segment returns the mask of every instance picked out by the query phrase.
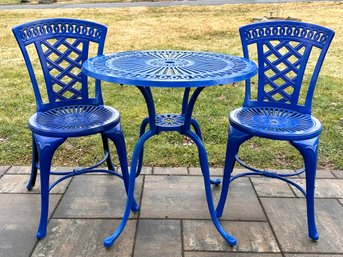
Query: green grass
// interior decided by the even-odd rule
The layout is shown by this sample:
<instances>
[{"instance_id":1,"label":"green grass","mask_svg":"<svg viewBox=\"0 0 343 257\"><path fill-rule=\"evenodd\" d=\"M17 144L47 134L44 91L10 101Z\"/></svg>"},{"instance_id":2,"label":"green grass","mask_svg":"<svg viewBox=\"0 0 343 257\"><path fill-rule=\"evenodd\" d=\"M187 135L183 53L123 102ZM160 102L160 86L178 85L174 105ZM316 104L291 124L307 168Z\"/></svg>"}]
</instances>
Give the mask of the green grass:
<instances>
[{"instance_id":1,"label":"green grass","mask_svg":"<svg viewBox=\"0 0 343 257\"><path fill-rule=\"evenodd\" d=\"M27 127L27 120L35 111L34 99L25 65L18 47L11 33L11 29L14 25L23 23L34 19L52 17L70 17L87 19L106 24L109 28L105 49L106 53L136 49L181 49L220 52L241 55L241 51L238 32L239 27L250 22L252 18L268 16L270 11L278 10L280 16L289 16L330 27L337 32L323 67L315 94L313 105L313 113L324 125L319 151L319 168L343 169L343 96L341 92L343 84L343 30L340 23L343 16L343 4L338 2L315 3L304 3L209 6L205 7L134 8L112 9L68 9L36 11L0 11L0 23L2 34L0 41L0 165L29 165L31 156L31 134ZM201 125L211 166L222 166L224 161L226 146L228 122L227 117L230 111L240 106L243 102L244 90L243 83L205 89L201 94L195 108L194 115ZM138 134L138 128L142 119L147 115L143 97L135 87L103 83L103 91L106 104L114 106L120 111L130 159ZM188 140L174 132L157 136L146 143L145 165L166 166L198 166L197 150L194 145L183 144ZM245 161L262 168L300 168L302 162L297 151L285 142L277 142L261 139L253 139L243 146L240 152ZM76 140L69 140L58 152L54 160L55 165L72 166L89 164L100 158L102 150L100 136L92 136ZM180 112L181 91L173 89L153 89L158 113L171 112Z\"/></svg>"},{"instance_id":2,"label":"green grass","mask_svg":"<svg viewBox=\"0 0 343 257\"><path fill-rule=\"evenodd\" d=\"M19 4L22 2L19 0L0 0L0 5L8 5Z\"/></svg>"}]
</instances>

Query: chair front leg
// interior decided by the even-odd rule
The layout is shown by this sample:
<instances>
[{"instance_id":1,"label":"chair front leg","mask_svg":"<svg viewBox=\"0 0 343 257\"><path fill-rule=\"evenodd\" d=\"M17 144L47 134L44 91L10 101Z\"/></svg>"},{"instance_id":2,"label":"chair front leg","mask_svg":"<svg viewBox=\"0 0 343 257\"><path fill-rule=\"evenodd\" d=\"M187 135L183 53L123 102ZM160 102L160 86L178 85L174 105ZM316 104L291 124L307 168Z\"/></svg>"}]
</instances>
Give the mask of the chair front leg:
<instances>
[{"instance_id":1,"label":"chair front leg","mask_svg":"<svg viewBox=\"0 0 343 257\"><path fill-rule=\"evenodd\" d=\"M44 238L46 234L48 218L49 206L49 181L51 165L53 155L56 150L66 139L64 138L56 138L46 137L35 134L33 136L36 143L39 158L40 170L41 192L41 213L39 227L36 235L38 239Z\"/></svg>"},{"instance_id":2,"label":"chair front leg","mask_svg":"<svg viewBox=\"0 0 343 257\"><path fill-rule=\"evenodd\" d=\"M217 207L216 212L217 217L221 217L223 212L229 188L231 174L233 170L235 163L235 157L239 150L240 145L252 137L252 136L234 128L234 127L230 126L228 134L229 134L227 144L225 163L224 166L222 188L219 202Z\"/></svg>"},{"instance_id":3,"label":"chair front leg","mask_svg":"<svg viewBox=\"0 0 343 257\"><path fill-rule=\"evenodd\" d=\"M37 165L39 161L39 159L37 147L33 134L32 135L32 160L31 173L29 181L26 187L28 191L31 191L32 189L35 185L36 180L37 176Z\"/></svg>"},{"instance_id":4,"label":"chair front leg","mask_svg":"<svg viewBox=\"0 0 343 257\"><path fill-rule=\"evenodd\" d=\"M318 137L311 139L300 141L291 141L290 143L300 152L303 157L304 161L306 178L306 195L307 211L308 229L309 237L314 240L318 240L319 236L317 230L315 221L314 198L315 186L316 168L318 152L319 136Z\"/></svg>"}]
</instances>

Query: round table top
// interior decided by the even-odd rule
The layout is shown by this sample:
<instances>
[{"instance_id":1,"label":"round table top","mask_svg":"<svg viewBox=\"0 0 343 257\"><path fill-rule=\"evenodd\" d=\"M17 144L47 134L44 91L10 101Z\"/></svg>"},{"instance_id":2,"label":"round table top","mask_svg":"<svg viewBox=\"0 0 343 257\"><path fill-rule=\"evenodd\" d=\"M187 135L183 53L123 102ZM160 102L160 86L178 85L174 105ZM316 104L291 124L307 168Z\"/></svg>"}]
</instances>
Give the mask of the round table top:
<instances>
[{"instance_id":1,"label":"round table top","mask_svg":"<svg viewBox=\"0 0 343 257\"><path fill-rule=\"evenodd\" d=\"M208 52L202 52L170 50L151 50L147 51L136 51L120 52L107 55L96 56L84 62L82 70L86 75L97 79L115 83L138 86L159 87L197 87L212 86L222 84L227 84L244 80L253 77L257 72L257 68L255 63L245 58L230 55Z\"/></svg>"}]
</instances>

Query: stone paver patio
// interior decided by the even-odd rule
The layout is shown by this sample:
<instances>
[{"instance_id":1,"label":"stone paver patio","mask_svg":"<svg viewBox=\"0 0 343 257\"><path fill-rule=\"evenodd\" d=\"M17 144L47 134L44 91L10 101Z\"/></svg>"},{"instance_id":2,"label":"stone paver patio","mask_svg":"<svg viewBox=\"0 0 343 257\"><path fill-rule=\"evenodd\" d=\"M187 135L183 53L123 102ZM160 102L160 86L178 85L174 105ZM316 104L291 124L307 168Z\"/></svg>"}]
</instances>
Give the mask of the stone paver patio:
<instances>
[{"instance_id":1,"label":"stone paver patio","mask_svg":"<svg viewBox=\"0 0 343 257\"><path fill-rule=\"evenodd\" d=\"M40 205L39 182L31 192L26 191L25 186L29 177L30 167L2 166L0 172L0 257L46 257L50 256L71 257L115 256L126 257L220 257L228 256L235 257L343 257L343 171L318 170L316 193L316 210L317 222L320 238L318 242L312 242L307 236L306 209L304 198L295 190L286 184L266 178L242 178L232 183L228 204L222 219L223 227L238 239L238 245L232 248L227 245L213 226L208 212L200 169L181 167L177 168L145 167L136 184L136 197L141 207L141 212L132 215L126 228L113 247L109 249L103 248L103 239L111 234L120 221L126 198L123 185L120 179L109 175L86 175L75 177L58 185L51 193L50 202L50 217L47 237L37 242L35 235L39 219ZM220 187L213 186L213 195L216 202L219 198ZM222 169L215 168L211 170L214 176L221 176ZM298 176L295 180L300 183L304 183L304 177Z\"/></svg>"}]
</instances>

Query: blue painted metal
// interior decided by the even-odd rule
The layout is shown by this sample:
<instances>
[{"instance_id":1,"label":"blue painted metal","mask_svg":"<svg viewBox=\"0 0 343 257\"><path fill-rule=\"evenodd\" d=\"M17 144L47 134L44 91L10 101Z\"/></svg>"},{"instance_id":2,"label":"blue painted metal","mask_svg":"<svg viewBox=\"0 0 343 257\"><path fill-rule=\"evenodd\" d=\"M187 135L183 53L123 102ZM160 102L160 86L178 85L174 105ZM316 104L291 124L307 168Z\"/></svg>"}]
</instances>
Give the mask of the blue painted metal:
<instances>
[{"instance_id":1,"label":"blue painted metal","mask_svg":"<svg viewBox=\"0 0 343 257\"><path fill-rule=\"evenodd\" d=\"M107 28L103 25L82 20L59 18L57 19L46 19L34 21L14 27L13 32L22 52L32 84L36 101L37 111L29 120L29 127L32 132L32 168L30 180L27 186L28 191L34 187L37 175L37 170L40 170L41 186L41 214L37 238L45 238L47 226L49 201L49 191L60 182L70 177L91 172L103 172L117 176L124 180L125 189L128 190L128 167L125 142L123 132L120 123L120 115L117 110L103 104L100 81L96 79L95 86L95 97L89 96L87 77L81 71L81 66L88 57L89 44L97 45L97 54L102 55ZM67 138L91 135L99 132L102 138L104 153L103 159L93 166L68 172L51 172L51 161L56 150ZM33 67L27 47L33 44L39 58L46 85L39 87ZM117 173L111 160L108 141L112 140L116 147L120 163L122 174ZM64 176L50 185L49 180L50 174L56 174ZM132 195L130 208L136 212L139 208ZM41 93L43 87L47 94L47 100L43 101ZM97 168L106 161L108 170Z\"/></svg>"},{"instance_id":2,"label":"blue painted metal","mask_svg":"<svg viewBox=\"0 0 343 257\"><path fill-rule=\"evenodd\" d=\"M284 108L270 107L245 107L234 110L230 114L230 123L234 126L244 123L244 128L241 129L249 134L272 139L287 140L295 140L299 139L312 138L319 135L321 133L322 127L318 119L309 114L305 114L300 112Z\"/></svg>"},{"instance_id":3,"label":"blue painted metal","mask_svg":"<svg viewBox=\"0 0 343 257\"><path fill-rule=\"evenodd\" d=\"M277 179L287 182L301 191L306 196L308 227L309 237L315 240L319 239L315 223L314 208L314 197L315 179L319 136L322 129L321 122L311 115L312 97L322 63L334 35L333 30L320 26L301 22L281 21L272 21L247 25L240 28L240 33L244 57L249 58L248 47L256 45L259 70L258 75L257 96L253 97L250 79L246 80L245 100L242 107L231 112L229 117L230 125L227 147L221 196L216 210L218 218L222 215L230 183L240 177L250 175L259 175ZM259 170L251 167L240 160L238 156L239 146L254 136L276 140L285 140L298 149L304 160L305 168L293 174L278 174L274 171ZM301 186L286 178L306 171L306 192ZM246 168L252 171L230 177L236 160ZM315 48L320 53L311 60L316 61L313 71L309 72L306 68L309 59ZM304 86L303 79L306 75L310 80L308 87ZM306 98L303 103L301 98Z\"/></svg>"},{"instance_id":4,"label":"blue painted metal","mask_svg":"<svg viewBox=\"0 0 343 257\"><path fill-rule=\"evenodd\" d=\"M256 74L256 64L239 57L217 53L203 52L182 51L164 50L153 50L151 51L134 51L122 52L91 58L85 62L82 69L86 75L99 79L120 84L140 86L169 87L190 87L213 86L220 84L227 84L247 79Z\"/></svg>"},{"instance_id":5,"label":"blue painted metal","mask_svg":"<svg viewBox=\"0 0 343 257\"><path fill-rule=\"evenodd\" d=\"M235 82L249 78L257 73L257 69L254 63L243 58L221 54L202 52L178 51L165 50L161 51L136 51L119 53L91 58L83 64L82 70L89 76L110 82L137 86L145 100L149 116L142 121L140 129L140 135L133 152L130 171L128 198L123 219L117 230L105 240L104 245L110 247L123 230L129 216L135 181L135 177L140 173L143 161L143 151L145 142L153 136L163 132L177 132L190 138L194 141L198 149L199 158L203 176L209 211L214 224L219 232L230 245L236 245L236 239L224 231L220 224L215 211L211 191L211 184L218 185L221 181L217 179L210 179L209 167L206 150L203 142L199 124L192 116L194 106L199 95L205 87ZM155 106L151 88L152 87L185 88L182 103L181 114L156 114ZM190 87L196 87L191 95ZM145 130L149 124L149 131Z\"/></svg>"}]
</instances>

